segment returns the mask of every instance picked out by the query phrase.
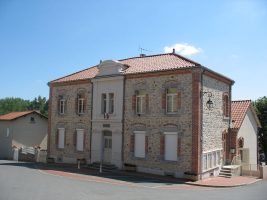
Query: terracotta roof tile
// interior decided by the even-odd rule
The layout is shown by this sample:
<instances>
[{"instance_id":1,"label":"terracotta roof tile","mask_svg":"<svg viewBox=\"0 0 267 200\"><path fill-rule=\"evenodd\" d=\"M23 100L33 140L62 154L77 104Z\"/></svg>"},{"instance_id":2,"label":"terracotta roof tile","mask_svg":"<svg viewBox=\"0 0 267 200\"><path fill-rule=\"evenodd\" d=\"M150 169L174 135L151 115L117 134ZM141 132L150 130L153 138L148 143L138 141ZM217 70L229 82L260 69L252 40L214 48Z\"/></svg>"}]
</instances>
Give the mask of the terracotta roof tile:
<instances>
[{"instance_id":1,"label":"terracotta roof tile","mask_svg":"<svg viewBox=\"0 0 267 200\"><path fill-rule=\"evenodd\" d=\"M95 67L88 68L84 70L74 73L58 79L52 81L49 83L51 83L68 82L73 81L89 79L93 78L97 75L98 71L97 67L93 66Z\"/></svg>"},{"instance_id":2,"label":"terracotta roof tile","mask_svg":"<svg viewBox=\"0 0 267 200\"><path fill-rule=\"evenodd\" d=\"M182 68L186 68L193 67L201 65L184 57L172 53L170 54L162 54L149 56L141 57L137 57L121 60L119 60L120 62L129 66L129 67L125 72L126 74L139 73L168 70Z\"/></svg>"},{"instance_id":3,"label":"terracotta roof tile","mask_svg":"<svg viewBox=\"0 0 267 200\"><path fill-rule=\"evenodd\" d=\"M141 57L136 57L119 60L119 62L128 66L124 74L140 73L157 71L170 70L172 69L187 68L199 66L200 64L179 55L173 53L169 53L167 54L163 54L153 55ZM94 78L97 75L98 71L97 65L93 67L89 68L69 75L52 81L50 83L68 82L73 81L88 79Z\"/></svg>"},{"instance_id":4,"label":"terracotta roof tile","mask_svg":"<svg viewBox=\"0 0 267 200\"><path fill-rule=\"evenodd\" d=\"M4 115L0 115L0 120L11 120L21 117L30 113L34 111L25 111L23 112L12 112Z\"/></svg>"},{"instance_id":5,"label":"terracotta roof tile","mask_svg":"<svg viewBox=\"0 0 267 200\"><path fill-rule=\"evenodd\" d=\"M45 118L48 118L37 111L33 110L30 111L16 112L12 112L4 115L0 115L0 122L1 120L3 121L7 121L16 119L27 115L33 113L35 113Z\"/></svg>"},{"instance_id":6,"label":"terracotta roof tile","mask_svg":"<svg viewBox=\"0 0 267 200\"><path fill-rule=\"evenodd\" d=\"M232 120L233 124L232 128L237 129L239 129L241 126L245 117L247 111L251 104L251 100L243 100L241 101L232 101L232 110L231 112L232 116Z\"/></svg>"}]
</instances>

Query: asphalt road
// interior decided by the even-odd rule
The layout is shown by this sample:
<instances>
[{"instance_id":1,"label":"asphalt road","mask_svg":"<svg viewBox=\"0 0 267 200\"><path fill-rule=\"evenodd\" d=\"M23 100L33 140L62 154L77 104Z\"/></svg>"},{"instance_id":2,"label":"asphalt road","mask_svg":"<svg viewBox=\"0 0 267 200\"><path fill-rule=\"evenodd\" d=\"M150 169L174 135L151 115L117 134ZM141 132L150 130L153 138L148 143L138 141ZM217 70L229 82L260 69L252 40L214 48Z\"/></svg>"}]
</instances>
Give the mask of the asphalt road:
<instances>
[{"instance_id":1,"label":"asphalt road","mask_svg":"<svg viewBox=\"0 0 267 200\"><path fill-rule=\"evenodd\" d=\"M143 179L135 185L129 184L116 184L97 181L89 181L72 178L64 177L48 174L35 168L33 164L26 164L9 161L0 160L0 200L79 200L110 199L108 200L132 199L137 200L141 199L166 200L176 199L213 200L221 200L225 199L232 200L267 200L267 181L260 181L251 185L232 188L212 188L190 187L171 187L173 183L168 183L160 182L152 183ZM164 188L167 184L168 187Z\"/></svg>"}]
</instances>

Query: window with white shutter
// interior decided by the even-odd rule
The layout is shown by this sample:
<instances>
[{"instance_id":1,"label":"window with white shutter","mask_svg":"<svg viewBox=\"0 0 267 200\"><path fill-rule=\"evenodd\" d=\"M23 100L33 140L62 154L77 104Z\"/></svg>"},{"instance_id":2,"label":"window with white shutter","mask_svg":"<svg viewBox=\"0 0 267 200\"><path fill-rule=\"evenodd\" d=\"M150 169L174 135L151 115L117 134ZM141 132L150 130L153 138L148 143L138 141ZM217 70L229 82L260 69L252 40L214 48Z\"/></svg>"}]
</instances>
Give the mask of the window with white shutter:
<instances>
[{"instance_id":1,"label":"window with white shutter","mask_svg":"<svg viewBox=\"0 0 267 200\"><path fill-rule=\"evenodd\" d=\"M76 137L77 137L76 140L77 144L76 142L76 150L79 151L83 151L84 149L84 129L76 129L77 132Z\"/></svg>"},{"instance_id":2,"label":"window with white shutter","mask_svg":"<svg viewBox=\"0 0 267 200\"><path fill-rule=\"evenodd\" d=\"M134 153L135 157L144 158L145 158L145 150L146 136L145 131L134 131L135 136L135 140Z\"/></svg>"}]
</instances>

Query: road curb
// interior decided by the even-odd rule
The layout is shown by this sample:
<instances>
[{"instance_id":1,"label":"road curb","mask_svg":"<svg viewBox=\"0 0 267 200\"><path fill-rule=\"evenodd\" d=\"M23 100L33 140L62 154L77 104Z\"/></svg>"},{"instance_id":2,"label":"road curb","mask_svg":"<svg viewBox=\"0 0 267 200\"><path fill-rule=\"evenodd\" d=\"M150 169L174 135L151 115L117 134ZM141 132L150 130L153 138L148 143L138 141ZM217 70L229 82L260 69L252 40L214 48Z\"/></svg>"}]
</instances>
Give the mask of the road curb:
<instances>
[{"instance_id":1,"label":"road curb","mask_svg":"<svg viewBox=\"0 0 267 200\"><path fill-rule=\"evenodd\" d=\"M191 185L205 187L222 188L226 188L239 187L253 184L257 182L263 180L261 179L257 179L248 183L243 183L231 185L209 185L205 184L207 185L204 184L192 183L189 182L185 184Z\"/></svg>"}]
</instances>

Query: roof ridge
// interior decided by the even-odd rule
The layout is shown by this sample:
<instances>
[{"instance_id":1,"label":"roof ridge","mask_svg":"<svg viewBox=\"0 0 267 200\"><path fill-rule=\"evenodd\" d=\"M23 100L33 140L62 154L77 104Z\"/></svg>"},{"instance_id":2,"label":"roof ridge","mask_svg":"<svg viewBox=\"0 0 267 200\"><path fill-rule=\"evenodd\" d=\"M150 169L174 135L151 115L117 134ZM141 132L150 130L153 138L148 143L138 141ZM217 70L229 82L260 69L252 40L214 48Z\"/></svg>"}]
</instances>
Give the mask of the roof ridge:
<instances>
[{"instance_id":1,"label":"roof ridge","mask_svg":"<svg viewBox=\"0 0 267 200\"><path fill-rule=\"evenodd\" d=\"M178 57L187 61L195 64L196 65L200 65L200 64L190 59L180 55L181 54L173 53L162 53L160 54L156 54L141 56L137 56L123 59L117 60L119 61L123 61L133 59L140 58L155 57L167 55L173 55Z\"/></svg>"},{"instance_id":2,"label":"roof ridge","mask_svg":"<svg viewBox=\"0 0 267 200\"><path fill-rule=\"evenodd\" d=\"M252 100L233 100L232 102L234 103L235 102L252 102Z\"/></svg>"}]
</instances>

